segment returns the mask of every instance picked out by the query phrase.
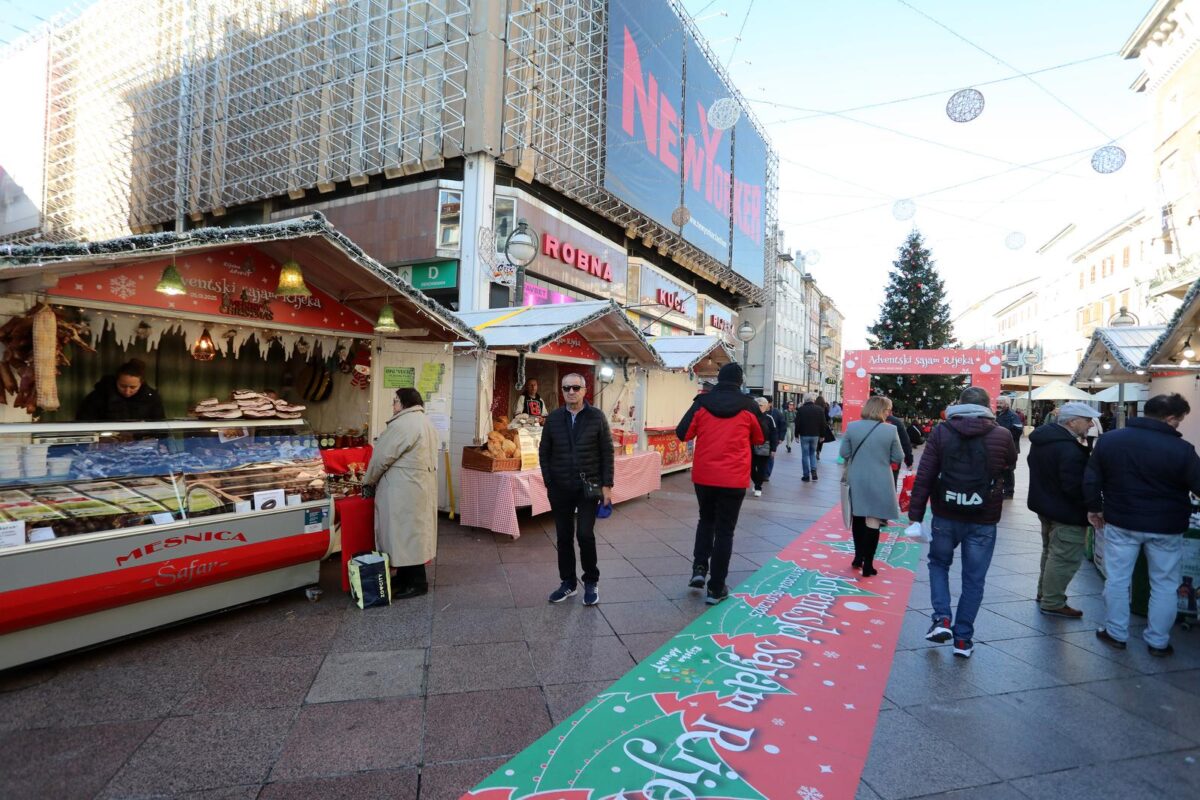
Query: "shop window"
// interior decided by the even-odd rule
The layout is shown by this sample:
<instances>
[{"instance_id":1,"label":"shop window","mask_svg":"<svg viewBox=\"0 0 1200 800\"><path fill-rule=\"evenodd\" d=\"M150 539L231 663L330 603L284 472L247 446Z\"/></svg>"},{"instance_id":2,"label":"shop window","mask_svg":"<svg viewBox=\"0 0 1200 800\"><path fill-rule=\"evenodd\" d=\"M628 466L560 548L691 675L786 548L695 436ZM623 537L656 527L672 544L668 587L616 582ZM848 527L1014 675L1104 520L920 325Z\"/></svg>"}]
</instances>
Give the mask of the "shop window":
<instances>
[{"instance_id":1,"label":"shop window","mask_svg":"<svg viewBox=\"0 0 1200 800\"><path fill-rule=\"evenodd\" d=\"M516 225L516 202L514 198L496 197L494 211L494 225L496 248L496 253L503 253L508 239Z\"/></svg>"},{"instance_id":2,"label":"shop window","mask_svg":"<svg viewBox=\"0 0 1200 800\"><path fill-rule=\"evenodd\" d=\"M462 195L460 191L442 190L439 193L438 220L438 248L459 248L461 239L461 207Z\"/></svg>"}]
</instances>

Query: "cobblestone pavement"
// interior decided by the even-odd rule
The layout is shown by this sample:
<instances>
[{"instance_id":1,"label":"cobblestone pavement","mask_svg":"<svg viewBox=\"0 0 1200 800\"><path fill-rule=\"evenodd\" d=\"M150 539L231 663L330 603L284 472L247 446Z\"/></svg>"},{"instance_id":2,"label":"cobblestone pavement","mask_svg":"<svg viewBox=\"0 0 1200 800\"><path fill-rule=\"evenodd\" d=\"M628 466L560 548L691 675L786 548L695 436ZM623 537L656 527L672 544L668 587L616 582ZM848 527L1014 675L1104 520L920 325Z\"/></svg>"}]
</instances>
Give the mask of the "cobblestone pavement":
<instances>
[{"instance_id":1,"label":"cobblestone pavement","mask_svg":"<svg viewBox=\"0 0 1200 800\"><path fill-rule=\"evenodd\" d=\"M303 798L455 798L646 656L705 609L700 593L686 588L696 505L687 473L667 477L654 496L621 505L600 525L601 606L545 602L558 580L550 516L523 519L519 541L442 521L432 592L421 598L363 612L344 599L332 563L323 571L324 600L309 604L300 592L0 677L0 798L181 797L211 800ZM1135 628L1127 652L1109 651L1092 636L1102 611L1101 579L1087 563L1070 588L1071 603L1086 612L1082 622L1040 616L1033 600L1041 545L1035 516L1013 503L1002 524L971 660L964 661L923 640L929 607L925 569L918 574L858 797L1051 798L1184 796L1200 785L1200 631L1174 631L1175 657L1149 658ZM743 579L838 501L835 451L826 451L819 483L800 483L800 450L779 453L777 472L761 498L746 498L735 546L730 583ZM1025 497L1024 468L1018 474L1018 498Z\"/></svg>"}]
</instances>

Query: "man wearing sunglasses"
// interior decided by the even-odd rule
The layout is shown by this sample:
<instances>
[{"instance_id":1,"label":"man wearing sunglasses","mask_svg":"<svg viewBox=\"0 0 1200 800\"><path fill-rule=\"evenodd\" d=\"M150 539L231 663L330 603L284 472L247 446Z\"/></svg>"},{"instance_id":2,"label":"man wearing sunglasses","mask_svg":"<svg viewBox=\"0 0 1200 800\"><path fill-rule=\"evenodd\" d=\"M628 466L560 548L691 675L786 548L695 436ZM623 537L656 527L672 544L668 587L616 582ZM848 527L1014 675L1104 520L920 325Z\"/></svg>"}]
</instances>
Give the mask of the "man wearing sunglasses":
<instances>
[{"instance_id":1,"label":"man wearing sunglasses","mask_svg":"<svg viewBox=\"0 0 1200 800\"><path fill-rule=\"evenodd\" d=\"M564 404L548 415L544 426L539 449L540 466L555 521L561 586L549 595L550 603L560 603L577 592L578 581L575 553L575 540L579 545L579 559L583 568L584 605L595 605L599 602L598 585L599 574L594 529L598 503L610 504L614 475L613 441L607 420L601 411L585 401L586 382L582 374L572 373L563 377L561 382Z\"/></svg>"}]
</instances>

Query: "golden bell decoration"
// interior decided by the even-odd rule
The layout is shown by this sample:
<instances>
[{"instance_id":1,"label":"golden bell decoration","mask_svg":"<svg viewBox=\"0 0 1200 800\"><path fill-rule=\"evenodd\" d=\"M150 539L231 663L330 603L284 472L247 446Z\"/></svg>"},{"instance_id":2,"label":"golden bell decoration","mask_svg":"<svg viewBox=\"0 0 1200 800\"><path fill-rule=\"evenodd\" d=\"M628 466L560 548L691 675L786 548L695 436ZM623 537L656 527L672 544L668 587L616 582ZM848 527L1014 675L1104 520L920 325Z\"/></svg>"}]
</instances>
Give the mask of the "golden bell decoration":
<instances>
[{"instance_id":1,"label":"golden bell decoration","mask_svg":"<svg viewBox=\"0 0 1200 800\"><path fill-rule=\"evenodd\" d=\"M301 267L294 259L290 259L281 265L278 287L275 292L277 296L285 297L294 296L311 296L311 291L306 285Z\"/></svg>"},{"instance_id":2,"label":"golden bell decoration","mask_svg":"<svg viewBox=\"0 0 1200 800\"><path fill-rule=\"evenodd\" d=\"M378 333L396 333L400 330L395 321L393 308L389 304L385 304L381 309L376 323L373 330Z\"/></svg>"}]
</instances>

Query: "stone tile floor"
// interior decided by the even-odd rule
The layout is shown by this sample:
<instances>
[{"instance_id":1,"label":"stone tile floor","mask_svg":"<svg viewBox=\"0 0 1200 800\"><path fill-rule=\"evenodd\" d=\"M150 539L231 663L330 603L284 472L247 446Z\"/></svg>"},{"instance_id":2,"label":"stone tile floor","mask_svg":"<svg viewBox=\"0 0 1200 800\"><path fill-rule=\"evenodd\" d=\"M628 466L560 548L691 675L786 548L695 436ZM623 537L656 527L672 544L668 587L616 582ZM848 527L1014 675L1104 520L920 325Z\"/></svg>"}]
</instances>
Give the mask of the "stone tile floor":
<instances>
[{"instance_id":1,"label":"stone tile floor","mask_svg":"<svg viewBox=\"0 0 1200 800\"><path fill-rule=\"evenodd\" d=\"M391 607L360 612L341 595L332 563L323 571L324 599L312 604L296 593L0 677L0 798L105 798L423 798L455 798L601 690L704 610L701 594L686 588L696 507L687 473L667 477L655 495L619 506L610 520L599 524L602 603L597 609L545 603L557 580L553 529L549 517L525 518L517 541L442 521L432 593ZM1135 637L1125 654L1096 643L1092 631L1103 610L1101 579L1087 564L1071 586L1072 603L1087 612L1083 622L1043 617L1033 602L1040 546L1036 517L1012 503L1002 524L972 659L966 662L923 640L929 608L925 568L919 572L858 796L864 798L952 797L997 800L1028 798L1163 797L1193 793L1200 784L1200 630L1174 632L1175 657L1152 660ZM820 483L800 483L799 450L780 453L775 476L761 499L747 498L739 525L731 583L744 579L838 500L835 452L826 450ZM1025 495L1023 468L1018 476L1018 498Z\"/></svg>"}]
</instances>

